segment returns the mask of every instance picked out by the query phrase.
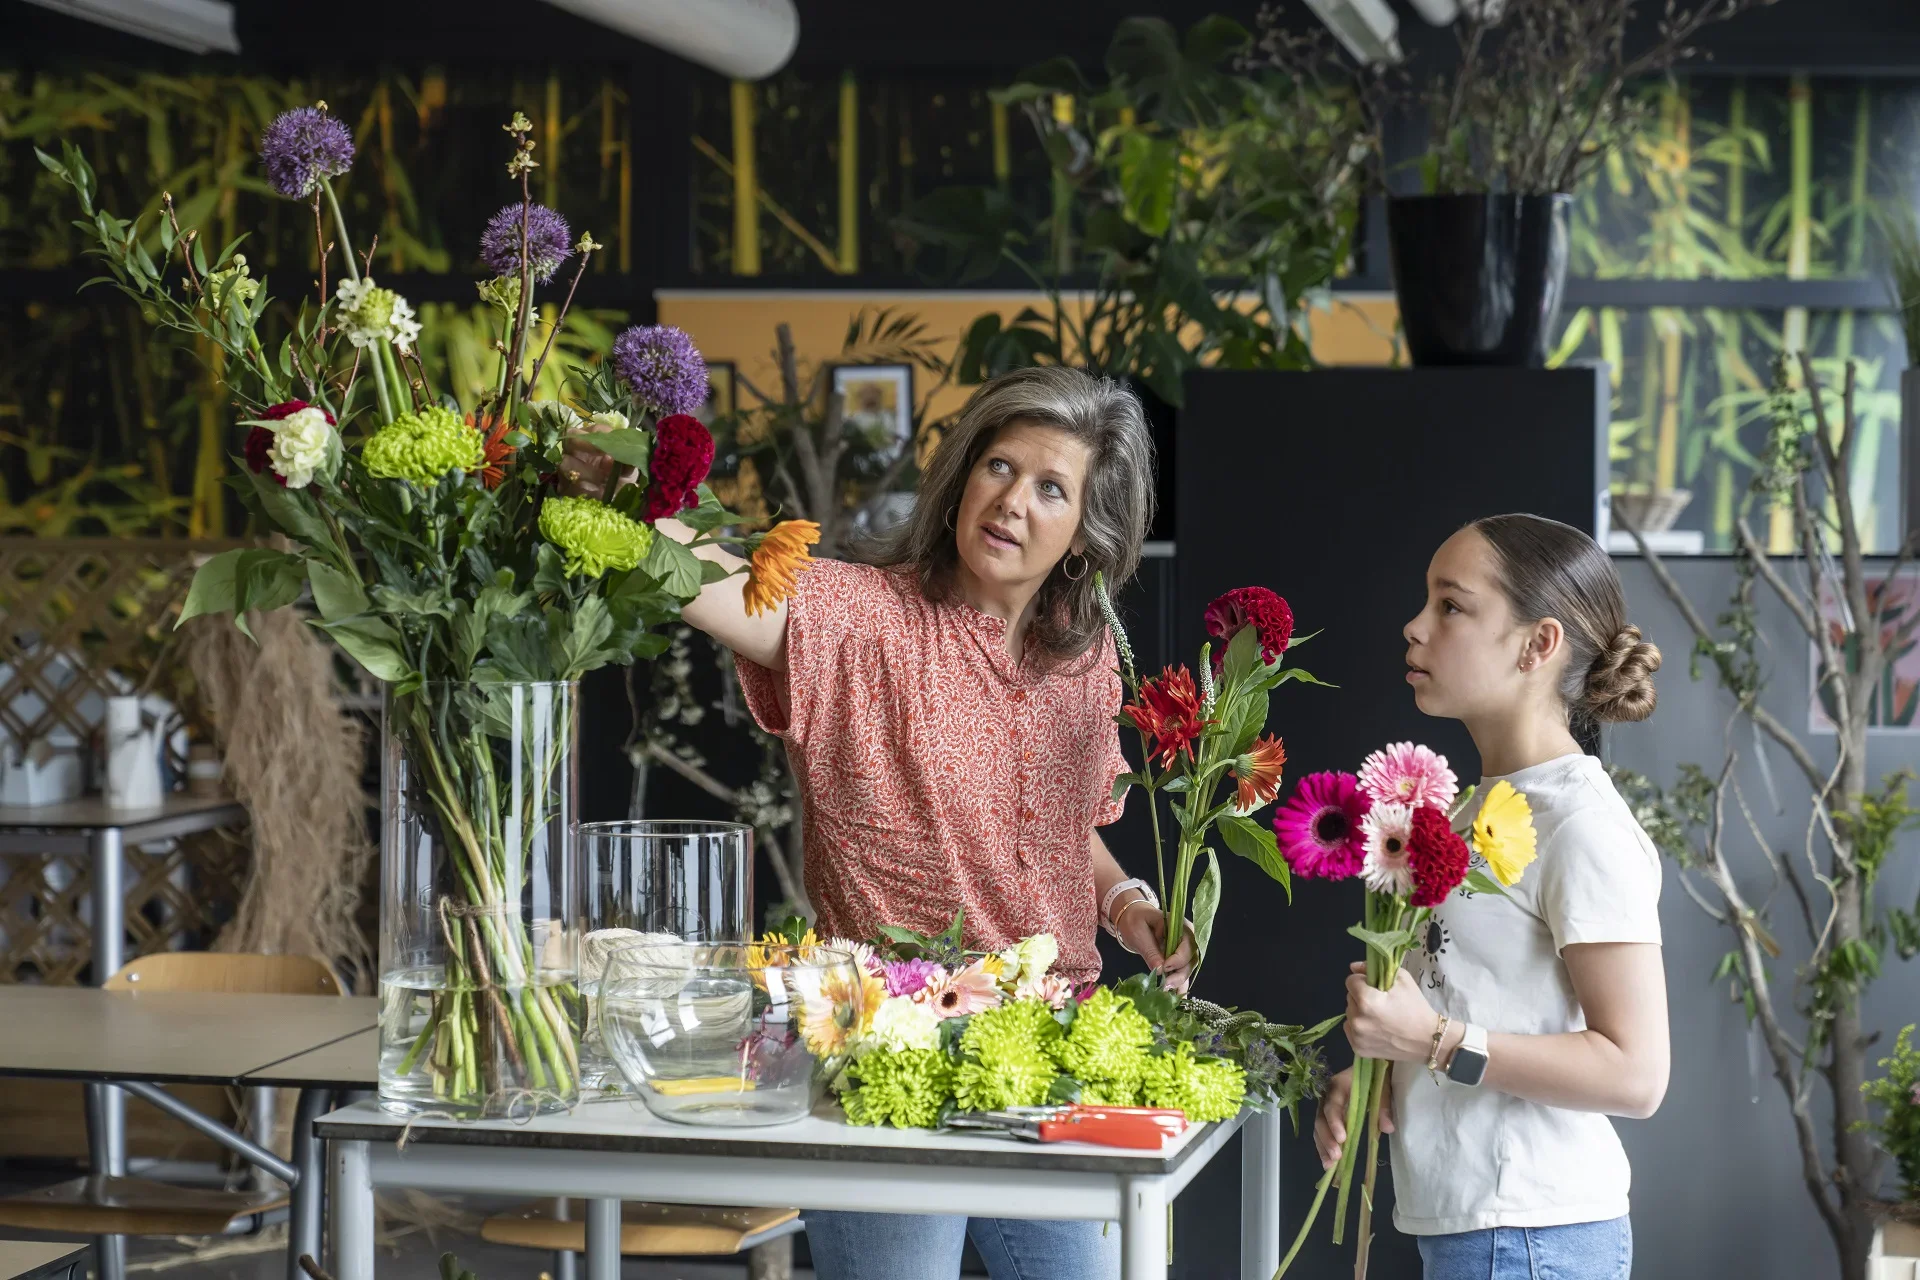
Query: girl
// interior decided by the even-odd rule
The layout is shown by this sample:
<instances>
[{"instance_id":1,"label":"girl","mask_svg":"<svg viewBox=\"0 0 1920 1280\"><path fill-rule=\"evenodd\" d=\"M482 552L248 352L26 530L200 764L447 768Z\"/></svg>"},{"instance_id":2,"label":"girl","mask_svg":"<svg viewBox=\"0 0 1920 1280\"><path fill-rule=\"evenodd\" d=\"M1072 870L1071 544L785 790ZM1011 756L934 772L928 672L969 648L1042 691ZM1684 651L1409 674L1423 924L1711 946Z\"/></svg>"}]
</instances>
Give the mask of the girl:
<instances>
[{"instance_id":1,"label":"girl","mask_svg":"<svg viewBox=\"0 0 1920 1280\"><path fill-rule=\"evenodd\" d=\"M751 714L785 741L803 802L805 882L822 936L874 938L885 924L938 933L962 907L968 947L998 950L1029 934L1052 933L1060 946L1055 971L1076 985L1098 978L1097 923L1182 989L1192 960L1190 942L1163 961L1164 923L1144 882L1127 877L1095 830L1121 815L1110 786L1127 769L1113 717L1121 702L1116 656L1093 591L1097 570L1117 593L1136 571L1153 510L1153 451L1140 403L1123 386L1067 367L1016 370L982 386L963 408L924 473L912 516L861 564L820 561L799 575L794 596L769 614L747 615L741 575L709 585L683 617L733 650ZM997 1280L1085 1280L1117 1274L1118 1235L1100 1224L812 1211L806 1214L816 1272L826 1280L954 1280L969 1236ZM698 553L734 569L739 559L703 546ZM684 541L693 535L675 520L655 527Z\"/></svg>"},{"instance_id":2,"label":"girl","mask_svg":"<svg viewBox=\"0 0 1920 1280\"><path fill-rule=\"evenodd\" d=\"M1488 785L1503 778L1531 801L1539 857L1506 896L1456 894L1435 911L1425 952L1415 952L1389 992L1368 986L1360 963L1348 981L1346 1033L1356 1054L1394 1061L1383 1131L1391 1131L1396 1227L1418 1237L1426 1280L1623 1280L1631 1271L1628 1162L1607 1115L1651 1117L1664 1097L1669 1071L1667 1015L1657 902L1662 878L1656 853L1593 754L1599 722L1643 720L1652 713L1659 652L1626 619L1622 589L1611 560L1586 533L1530 514L1481 519L1452 536L1431 559L1425 608L1406 628L1408 678L1423 713L1462 720L1478 748ZM1337 1076L1319 1108L1314 1137L1324 1165L1340 1157L1351 1070Z\"/></svg>"}]
</instances>

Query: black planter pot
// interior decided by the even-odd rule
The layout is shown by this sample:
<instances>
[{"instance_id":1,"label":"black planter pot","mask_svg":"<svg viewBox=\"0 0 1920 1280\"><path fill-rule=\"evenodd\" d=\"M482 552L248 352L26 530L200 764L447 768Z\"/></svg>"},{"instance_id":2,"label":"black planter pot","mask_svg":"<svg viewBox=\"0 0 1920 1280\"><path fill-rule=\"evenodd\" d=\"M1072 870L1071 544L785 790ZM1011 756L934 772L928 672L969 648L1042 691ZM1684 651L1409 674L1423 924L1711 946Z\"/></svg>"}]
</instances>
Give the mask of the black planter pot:
<instances>
[{"instance_id":1,"label":"black planter pot","mask_svg":"<svg viewBox=\"0 0 1920 1280\"><path fill-rule=\"evenodd\" d=\"M1554 334L1567 270L1571 196L1522 196L1489 194L1394 197L1387 200L1387 220L1394 279L1402 323L1413 363L1418 366L1478 365L1532 367L1543 366Z\"/></svg>"}]
</instances>

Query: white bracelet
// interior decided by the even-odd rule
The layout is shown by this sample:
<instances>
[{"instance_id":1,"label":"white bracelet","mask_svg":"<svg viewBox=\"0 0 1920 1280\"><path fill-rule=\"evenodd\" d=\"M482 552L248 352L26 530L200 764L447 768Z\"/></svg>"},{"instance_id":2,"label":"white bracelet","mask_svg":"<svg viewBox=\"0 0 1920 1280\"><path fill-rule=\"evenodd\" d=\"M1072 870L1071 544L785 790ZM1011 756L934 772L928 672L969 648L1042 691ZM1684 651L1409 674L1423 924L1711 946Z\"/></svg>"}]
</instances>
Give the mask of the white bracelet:
<instances>
[{"instance_id":1,"label":"white bracelet","mask_svg":"<svg viewBox=\"0 0 1920 1280\"><path fill-rule=\"evenodd\" d=\"M1147 883L1138 879L1127 879L1111 887L1103 897L1098 915L1100 926L1117 939L1119 935L1111 918L1110 913L1115 899L1126 890L1135 888L1150 905L1157 908L1159 904L1158 897Z\"/></svg>"}]
</instances>

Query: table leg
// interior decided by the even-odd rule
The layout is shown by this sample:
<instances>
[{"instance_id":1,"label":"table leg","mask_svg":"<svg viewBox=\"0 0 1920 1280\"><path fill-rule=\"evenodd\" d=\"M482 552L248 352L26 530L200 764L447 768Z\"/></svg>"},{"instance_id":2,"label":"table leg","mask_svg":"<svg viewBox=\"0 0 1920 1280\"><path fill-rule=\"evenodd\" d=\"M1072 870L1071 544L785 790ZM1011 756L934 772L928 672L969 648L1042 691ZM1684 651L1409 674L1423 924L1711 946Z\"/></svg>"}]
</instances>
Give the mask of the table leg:
<instances>
[{"instance_id":1,"label":"table leg","mask_svg":"<svg viewBox=\"0 0 1920 1280\"><path fill-rule=\"evenodd\" d=\"M619 1200L591 1199L586 1202L586 1280L619 1280L621 1269L621 1204Z\"/></svg>"},{"instance_id":2,"label":"table leg","mask_svg":"<svg viewBox=\"0 0 1920 1280\"><path fill-rule=\"evenodd\" d=\"M375 1280L375 1202L368 1145L366 1141L339 1141L331 1143L334 1178L333 1222L334 1264L333 1274L337 1280Z\"/></svg>"},{"instance_id":3,"label":"table leg","mask_svg":"<svg viewBox=\"0 0 1920 1280\"><path fill-rule=\"evenodd\" d=\"M286 1267L287 1280L305 1280L298 1261L304 1253L320 1263L322 1257L321 1237L324 1218L324 1194L325 1174L322 1145L313 1132L313 1122L330 1107L331 1090L303 1087L298 1096L291 1145L292 1160L299 1172L299 1182L292 1188Z\"/></svg>"},{"instance_id":4,"label":"table leg","mask_svg":"<svg viewBox=\"0 0 1920 1280\"><path fill-rule=\"evenodd\" d=\"M92 977L95 986L101 985L122 966L124 955L124 866L121 833L117 828L102 828L90 832L91 874ZM87 1085L87 1111L90 1171L95 1175L122 1176L126 1174L126 1127L125 1095L109 1085ZM95 1241L99 1256L99 1280L124 1280L126 1255L125 1236L102 1236Z\"/></svg>"},{"instance_id":5,"label":"table leg","mask_svg":"<svg viewBox=\"0 0 1920 1280\"><path fill-rule=\"evenodd\" d=\"M578 1280L577 1269L578 1255L568 1249L555 1250L553 1261L552 1280ZM566 1197L555 1198L553 1213L556 1221L571 1221L571 1200Z\"/></svg>"},{"instance_id":6,"label":"table leg","mask_svg":"<svg viewBox=\"0 0 1920 1280\"><path fill-rule=\"evenodd\" d=\"M1122 1280L1165 1280L1168 1273L1169 1228L1167 1199L1162 1178L1125 1179L1120 1227L1122 1235Z\"/></svg>"},{"instance_id":7,"label":"table leg","mask_svg":"<svg viewBox=\"0 0 1920 1280\"><path fill-rule=\"evenodd\" d=\"M1250 1114L1241 1130L1242 1153L1241 1280L1269 1280L1278 1268L1280 1259L1280 1148L1282 1135L1278 1110Z\"/></svg>"}]
</instances>

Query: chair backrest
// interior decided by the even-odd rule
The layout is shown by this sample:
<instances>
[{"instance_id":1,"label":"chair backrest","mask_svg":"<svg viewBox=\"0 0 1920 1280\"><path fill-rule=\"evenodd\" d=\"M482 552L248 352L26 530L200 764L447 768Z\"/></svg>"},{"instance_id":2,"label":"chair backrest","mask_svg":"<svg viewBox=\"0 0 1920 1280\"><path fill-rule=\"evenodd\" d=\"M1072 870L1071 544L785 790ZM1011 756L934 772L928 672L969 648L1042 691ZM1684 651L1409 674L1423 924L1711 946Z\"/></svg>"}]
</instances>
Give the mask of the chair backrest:
<instances>
[{"instance_id":1,"label":"chair backrest","mask_svg":"<svg viewBox=\"0 0 1920 1280\"><path fill-rule=\"evenodd\" d=\"M340 983L325 962L312 956L177 951L150 954L129 962L103 984L105 989L214 992L263 994L344 994Z\"/></svg>"}]
</instances>

